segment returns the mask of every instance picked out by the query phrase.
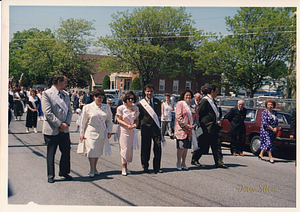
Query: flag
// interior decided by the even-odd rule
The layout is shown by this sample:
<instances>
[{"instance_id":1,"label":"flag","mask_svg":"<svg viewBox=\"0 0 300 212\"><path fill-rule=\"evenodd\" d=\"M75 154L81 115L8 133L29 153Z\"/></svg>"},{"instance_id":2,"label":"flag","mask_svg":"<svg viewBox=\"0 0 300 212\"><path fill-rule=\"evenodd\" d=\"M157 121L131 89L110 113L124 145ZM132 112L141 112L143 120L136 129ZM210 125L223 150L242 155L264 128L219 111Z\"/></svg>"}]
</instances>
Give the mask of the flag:
<instances>
[{"instance_id":1,"label":"flag","mask_svg":"<svg viewBox=\"0 0 300 212\"><path fill-rule=\"evenodd\" d=\"M19 87L21 90L22 84L22 78L24 73L22 73L19 81Z\"/></svg>"}]
</instances>

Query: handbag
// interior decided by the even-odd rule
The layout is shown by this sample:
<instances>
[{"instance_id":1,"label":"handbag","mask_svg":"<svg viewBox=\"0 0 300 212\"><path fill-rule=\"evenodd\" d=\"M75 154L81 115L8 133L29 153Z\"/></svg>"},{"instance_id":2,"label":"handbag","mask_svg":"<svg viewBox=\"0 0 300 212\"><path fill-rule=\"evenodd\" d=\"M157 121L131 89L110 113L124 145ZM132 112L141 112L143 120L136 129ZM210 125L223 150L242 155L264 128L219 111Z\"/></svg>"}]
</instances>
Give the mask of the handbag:
<instances>
[{"instance_id":1,"label":"handbag","mask_svg":"<svg viewBox=\"0 0 300 212\"><path fill-rule=\"evenodd\" d=\"M82 140L79 140L78 146L77 149L77 153L79 154L83 154L85 150L84 146L86 145L84 145L85 139Z\"/></svg>"},{"instance_id":2,"label":"handbag","mask_svg":"<svg viewBox=\"0 0 300 212\"><path fill-rule=\"evenodd\" d=\"M203 134L203 131L201 127L199 125L195 130L195 134L197 138Z\"/></svg>"}]
</instances>

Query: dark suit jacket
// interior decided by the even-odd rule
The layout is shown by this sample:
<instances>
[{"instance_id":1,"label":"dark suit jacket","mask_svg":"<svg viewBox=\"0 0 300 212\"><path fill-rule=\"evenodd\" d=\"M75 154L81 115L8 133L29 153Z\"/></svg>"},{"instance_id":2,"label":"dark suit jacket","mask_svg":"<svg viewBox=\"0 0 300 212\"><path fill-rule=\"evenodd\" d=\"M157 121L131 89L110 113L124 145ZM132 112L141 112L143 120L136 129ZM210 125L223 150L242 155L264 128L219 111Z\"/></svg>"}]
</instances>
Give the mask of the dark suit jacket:
<instances>
[{"instance_id":1,"label":"dark suit jacket","mask_svg":"<svg viewBox=\"0 0 300 212\"><path fill-rule=\"evenodd\" d=\"M92 94L90 94L88 98L87 94L84 94L82 101L83 104L88 104L94 101Z\"/></svg>"},{"instance_id":2,"label":"dark suit jacket","mask_svg":"<svg viewBox=\"0 0 300 212\"><path fill-rule=\"evenodd\" d=\"M203 133L211 133L216 134L219 132L218 127L216 123L216 115L213 109L207 99L203 98L203 100L202 98L198 107L199 115L199 121L201 128L202 126Z\"/></svg>"},{"instance_id":3,"label":"dark suit jacket","mask_svg":"<svg viewBox=\"0 0 300 212\"><path fill-rule=\"evenodd\" d=\"M245 120L247 112L247 109L245 108L240 112L238 109L237 105L236 107L232 108L229 113L225 115L224 119L228 119L228 120L231 124L229 133L232 134L239 134L241 131L241 133L245 133L246 131L244 120Z\"/></svg>"},{"instance_id":4,"label":"dark suit jacket","mask_svg":"<svg viewBox=\"0 0 300 212\"><path fill-rule=\"evenodd\" d=\"M296 109L294 109L292 115L290 127L290 134L295 136L293 137L296 137Z\"/></svg>"},{"instance_id":5,"label":"dark suit jacket","mask_svg":"<svg viewBox=\"0 0 300 212\"><path fill-rule=\"evenodd\" d=\"M152 135L156 137L161 135L161 132L159 128L151 117L141 104L140 101L137 105L139 108L139 113L140 111L139 117L140 125L139 123L142 132L146 132L145 131L146 128L148 132L150 130L152 131ZM161 114L161 103L159 99L153 98L154 107L153 108L157 115L159 120L160 120Z\"/></svg>"}]
</instances>

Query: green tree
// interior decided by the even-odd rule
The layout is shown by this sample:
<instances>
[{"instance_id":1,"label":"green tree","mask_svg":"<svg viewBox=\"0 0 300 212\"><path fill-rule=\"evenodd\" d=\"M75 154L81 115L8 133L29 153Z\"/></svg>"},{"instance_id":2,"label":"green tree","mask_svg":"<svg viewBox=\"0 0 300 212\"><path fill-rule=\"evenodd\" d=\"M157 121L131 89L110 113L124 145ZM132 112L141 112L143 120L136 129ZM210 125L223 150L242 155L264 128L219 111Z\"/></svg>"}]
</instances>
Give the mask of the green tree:
<instances>
[{"instance_id":1,"label":"green tree","mask_svg":"<svg viewBox=\"0 0 300 212\"><path fill-rule=\"evenodd\" d=\"M113 35L99 38L95 45L103 48L111 56L99 61L100 67L100 71L104 69L113 72L131 71L139 74L142 80L143 87L152 79L157 76L166 76L170 77L182 74L186 74L187 71L192 73L194 69L195 55L195 48L199 46L203 38L200 31L196 31L192 26L194 22L190 19L191 15L186 13L184 8L181 7L177 9L169 7L143 7L135 9L130 14L129 11L121 12L112 15L112 22L109 24Z\"/></svg>"},{"instance_id":2,"label":"green tree","mask_svg":"<svg viewBox=\"0 0 300 212\"><path fill-rule=\"evenodd\" d=\"M103 79L102 85L102 89L109 89L110 87L110 77L107 75L105 75Z\"/></svg>"},{"instance_id":3,"label":"green tree","mask_svg":"<svg viewBox=\"0 0 300 212\"><path fill-rule=\"evenodd\" d=\"M58 28L56 32L57 34L57 38L65 43L71 44L70 45L71 49L69 49L77 55L81 55L86 53L88 48L92 43L93 38L91 38L95 35L91 31L96 29L92 26L96 20L88 21L84 19L78 19L70 18L64 21L61 17L60 22L60 28Z\"/></svg>"},{"instance_id":4,"label":"green tree","mask_svg":"<svg viewBox=\"0 0 300 212\"><path fill-rule=\"evenodd\" d=\"M132 90L141 90L140 80L139 77L135 77L132 82L130 88Z\"/></svg>"},{"instance_id":5,"label":"green tree","mask_svg":"<svg viewBox=\"0 0 300 212\"><path fill-rule=\"evenodd\" d=\"M295 47L295 42L290 38L296 34L292 27L295 22L291 17L291 8L252 7L250 8L241 8L233 18L225 17L227 29L234 34L223 37L212 37L208 42L208 40L201 46L197 66L205 69L206 73L212 73L222 75L223 84L229 84L233 89L242 88L250 91L250 97L253 97L254 93L263 85L270 84L281 80L287 76L287 68L285 63L289 60L290 50Z\"/></svg>"}]
</instances>

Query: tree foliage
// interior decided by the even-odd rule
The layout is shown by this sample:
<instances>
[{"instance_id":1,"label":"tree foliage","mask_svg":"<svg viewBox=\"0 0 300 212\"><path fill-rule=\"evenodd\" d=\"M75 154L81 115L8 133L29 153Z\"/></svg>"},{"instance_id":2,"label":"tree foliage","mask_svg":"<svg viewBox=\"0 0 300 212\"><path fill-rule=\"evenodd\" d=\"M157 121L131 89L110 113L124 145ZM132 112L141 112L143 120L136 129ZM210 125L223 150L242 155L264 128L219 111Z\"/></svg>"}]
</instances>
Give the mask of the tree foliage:
<instances>
[{"instance_id":1,"label":"tree foliage","mask_svg":"<svg viewBox=\"0 0 300 212\"><path fill-rule=\"evenodd\" d=\"M141 90L140 80L139 77L135 77L132 82L130 88L130 90Z\"/></svg>"},{"instance_id":2,"label":"tree foliage","mask_svg":"<svg viewBox=\"0 0 300 212\"><path fill-rule=\"evenodd\" d=\"M291 18L291 8L271 8L262 7L260 8L252 7L250 8L241 8L233 18L225 17L227 28L233 34L225 37L213 37L200 48L199 59L197 66L205 69L207 73L222 74L222 79L224 84L228 84L234 88L243 88L250 91L250 97L253 97L254 93L263 85L270 84L280 80L288 75L286 63L289 60L290 52L295 46L295 40L290 38L296 35L291 25L295 24L295 20Z\"/></svg>"},{"instance_id":3,"label":"tree foliage","mask_svg":"<svg viewBox=\"0 0 300 212\"><path fill-rule=\"evenodd\" d=\"M110 89L110 77L107 75L105 75L103 79L102 85L102 89Z\"/></svg>"},{"instance_id":4,"label":"tree foliage","mask_svg":"<svg viewBox=\"0 0 300 212\"><path fill-rule=\"evenodd\" d=\"M90 44L90 41L86 40L85 36L90 35L89 31L93 28L87 24L93 23L83 20L85 19L68 19L65 21L61 21L61 26L56 33L57 37L48 29L41 31L35 28L14 33L14 37L10 43L10 47L9 74L15 82L19 80L19 76L24 73L24 86L31 86L34 84L46 84L51 85L53 75L58 73L63 74L68 78L70 87L85 87L90 78L92 67L91 60L82 56L78 53L84 53Z\"/></svg>"},{"instance_id":5,"label":"tree foliage","mask_svg":"<svg viewBox=\"0 0 300 212\"><path fill-rule=\"evenodd\" d=\"M202 40L201 33L192 27L193 21L190 19L191 15L186 13L184 8L156 7L143 7L135 9L130 14L128 11L122 12L118 12L112 15L112 21L110 24L112 35L99 38L95 45L105 49L111 57L99 60L100 66L100 70L104 69L113 72L129 71L138 72L142 80L143 86L156 76L173 76L186 73L187 70L192 71L194 67L195 50L200 44Z\"/></svg>"}]
</instances>

